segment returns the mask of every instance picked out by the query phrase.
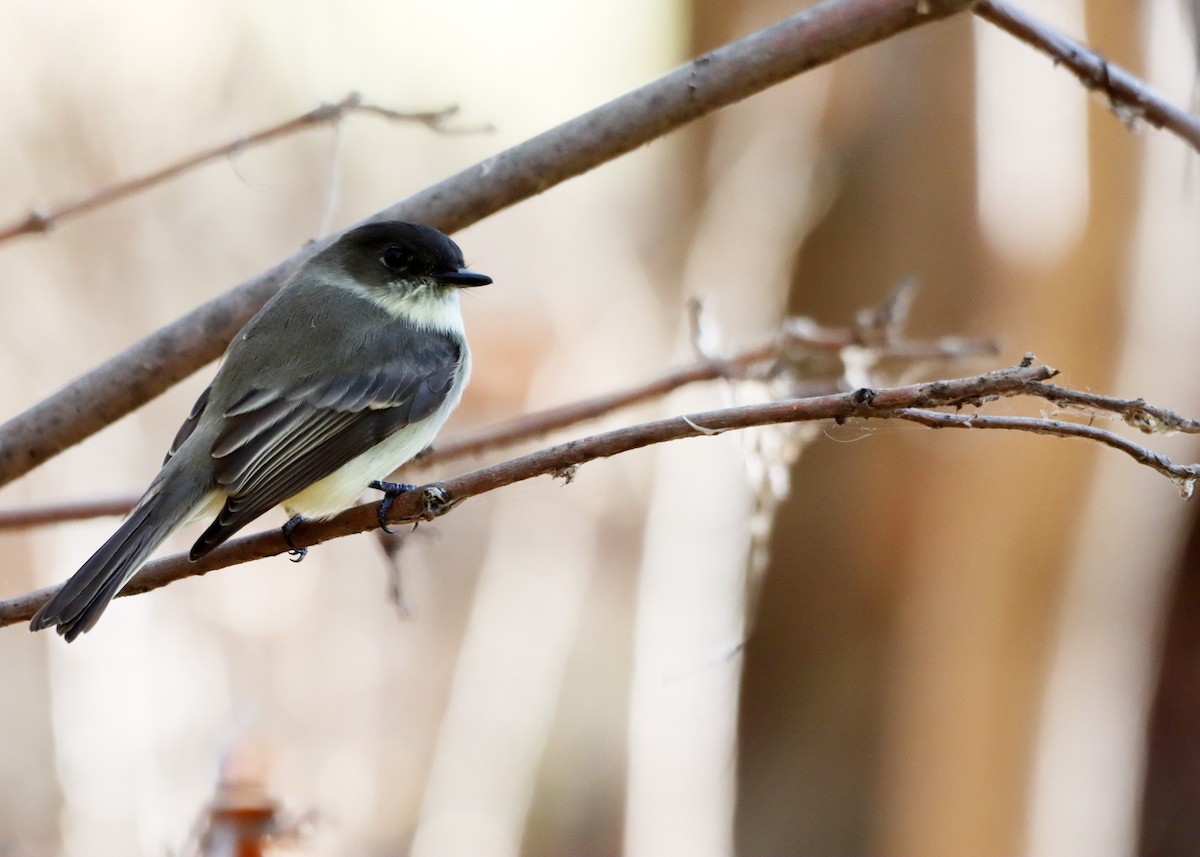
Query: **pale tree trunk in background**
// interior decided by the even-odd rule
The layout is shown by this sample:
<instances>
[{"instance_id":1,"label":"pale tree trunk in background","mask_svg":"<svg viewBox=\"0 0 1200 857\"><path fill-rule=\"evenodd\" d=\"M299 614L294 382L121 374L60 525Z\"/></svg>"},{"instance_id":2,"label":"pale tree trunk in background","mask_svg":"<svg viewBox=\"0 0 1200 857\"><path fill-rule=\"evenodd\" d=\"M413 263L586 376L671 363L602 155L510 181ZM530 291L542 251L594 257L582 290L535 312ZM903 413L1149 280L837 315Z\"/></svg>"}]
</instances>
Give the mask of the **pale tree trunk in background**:
<instances>
[{"instance_id":1,"label":"pale tree trunk in background","mask_svg":"<svg viewBox=\"0 0 1200 857\"><path fill-rule=\"evenodd\" d=\"M902 848L933 844L924 853L1018 853L1027 842L1027 798L1044 671L1065 573L1097 455L1081 445L1023 443L1014 438L988 439L986 456L966 468L946 467L929 483L928 524L915 529L930 535L906 560L918 581L902 619L900 650L905 662L897 689L904 710L897 719L919 724L897 735L891 789L896 804L887 842ZM1090 215L1076 245L1057 262L1041 267L993 257L987 272L987 293L981 296L977 322L1006 336L1015 353L1029 349L1066 368L1071 383L1110 389L1124 285L1127 281L1137 179L1137 141L1103 110L1088 111ZM1110 5L1105 11L1127 17L1131 10ZM938 464L952 463L938 449Z\"/></svg>"},{"instance_id":2,"label":"pale tree trunk in background","mask_svg":"<svg viewBox=\"0 0 1200 857\"><path fill-rule=\"evenodd\" d=\"M889 700L883 851L949 855L968 853L1019 853L1027 840L1027 793L1046 658L1067 559L1088 493L1096 452L1081 445L1028 443L1016 438L973 439L968 447L925 443L924 460L901 483L921 485L901 566L905 578L894 650L896 656ZM1076 244L1055 261L1036 266L1023 259L990 256L973 311L975 327L1005 336L1015 356L1029 349L1066 368L1071 383L1110 388L1123 290L1128 278L1138 172L1138 141L1104 110L1088 109L1090 213ZM1090 3L1089 32L1104 34L1103 17L1121 17L1130 44L1137 44L1129 7ZM1111 56L1134 59L1137 51L1112 50L1119 46L1101 39L1099 47ZM969 448L971 460L958 460Z\"/></svg>"},{"instance_id":3,"label":"pale tree trunk in background","mask_svg":"<svg viewBox=\"0 0 1200 857\"><path fill-rule=\"evenodd\" d=\"M1200 767L1200 732L1197 728L1197 714L1200 710L1200 674L1195 667L1200 656L1200 516L1193 507L1190 514L1190 537L1173 575L1165 636L1148 730L1146 774L1141 809L1138 854L1142 857L1180 857L1193 853L1200 838ZM1200 59L1200 0L1184 0L1195 54Z\"/></svg>"},{"instance_id":4,"label":"pale tree trunk in background","mask_svg":"<svg viewBox=\"0 0 1200 857\"><path fill-rule=\"evenodd\" d=\"M658 451L639 584L630 713L630 769L624 852L630 856L733 854L741 645L746 635L746 572L752 552L755 508L763 486L749 478L746 458L758 455L750 434L707 444L680 444ZM672 306L696 296L705 302L705 319L717 332L716 349L764 339L778 329L784 308L792 258L805 221L810 218L816 132L827 94L828 74L818 71L732 107L680 135L677 171L664 177L662 197L675 200L674 214L654 223L648 233L657 252L651 262L666 289L678 288ZM693 55L791 14L795 7L781 3L710 4L695 8ZM720 386L677 393L667 403L668 412L685 413L722 394ZM691 356L688 343L680 336L675 361ZM672 319L678 333L686 332L680 315Z\"/></svg>"},{"instance_id":5,"label":"pale tree trunk in background","mask_svg":"<svg viewBox=\"0 0 1200 857\"><path fill-rule=\"evenodd\" d=\"M780 521L757 629L748 649L743 697L740 852L807 851L826 853L1019 853L1024 843L1028 766L1047 636L1061 582L1060 571L1085 486L1092 453L1079 445L1030 443L1029 439L932 437L887 428L853 444L820 444L798 465L795 497ZM875 301L901 276L916 275L921 286L913 316L921 331L1002 335L1014 359L1028 348L1072 369L1071 379L1102 387L1108 382L1132 214L1137 142L1102 110L1090 111L1092 215L1078 244L1053 264L1037 267L989 258L977 229L971 32L964 19L909 35L840 65L829 117L830 155L840 178L832 208L801 251L792 310L834 322ZM1107 6L1092 13L1128 18L1129 9Z\"/></svg>"},{"instance_id":6,"label":"pale tree trunk in background","mask_svg":"<svg viewBox=\"0 0 1200 857\"><path fill-rule=\"evenodd\" d=\"M1168 624L1149 729L1145 786L1142 803L1138 854L1142 857L1183 857L1194 854L1200 835L1200 732L1196 725L1200 706L1200 673L1196 667L1200 654L1200 524L1193 515L1190 541L1177 569L1168 615Z\"/></svg>"},{"instance_id":7,"label":"pale tree trunk in background","mask_svg":"<svg viewBox=\"0 0 1200 857\"><path fill-rule=\"evenodd\" d=\"M888 687L906 665L891 651L894 622L904 587L920 588L922 570L900 569L911 538L937 521L923 506L937 497L926 489L948 455L941 442L926 446L900 442L910 433L887 432L862 443L816 443L796 469L794 492L779 521L755 630L747 652L743 707L739 851L743 853L869 853L880 840L890 853L934 853L916 837L894 837L893 795L880 770L910 738L889 726ZM827 167L834 181L832 206L800 250L790 310L836 324L851 319L856 310L876 304L901 277L916 276L921 286L913 318L919 329L962 332L977 292L981 262L975 224L971 25L966 19L912 33L838 65L826 123Z\"/></svg>"},{"instance_id":8,"label":"pale tree trunk in background","mask_svg":"<svg viewBox=\"0 0 1200 857\"><path fill-rule=\"evenodd\" d=\"M39 748L43 753L9 754L9 763L0 767L0 793L10 796L0 803L0 853L6 850L6 831L15 830L21 821L28 828L32 820L35 833L20 843L33 853L48 852L57 835L54 814L45 810L56 805L57 787L55 772L40 765L37 759L48 754L52 741L52 723L45 710L49 684L44 659L33 656L36 646L28 639L19 641L10 650L24 656L6 656L0 660L0 686L6 689L0 696L0 720L7 735L19 735L22 746ZM30 541L19 534L0 539L6 571L6 582L34 588L33 570L36 566L36 554Z\"/></svg>"},{"instance_id":9,"label":"pale tree trunk in background","mask_svg":"<svg viewBox=\"0 0 1200 857\"><path fill-rule=\"evenodd\" d=\"M1161 628L1166 577L1181 537L1187 508L1159 486L1140 481L1105 457L1098 464L1076 534L1046 683L1031 790L1029 854L1088 853L1099 857L1131 854L1137 847L1137 812L1145 762L1144 737ZM1097 277L1125 275L1121 298L1128 310L1110 349L1118 362L1110 388L1165 401L1187 413L1196 411L1199 393L1195 368L1195 331L1200 322L1200 305L1195 290L1197 216L1193 158L1154 135L1129 136L1094 109L1091 114L1092 235L1098 233L1087 274ZM1101 52L1186 103L1191 70L1177 65L1185 55L1175 4L1142 4L1139 11L1094 2L1088 5L1089 38ZM1143 847L1161 833L1162 812L1187 794L1152 758ZM1173 455L1182 460L1195 460L1195 442L1175 441ZM1194 839L1181 851L1146 850L1153 854L1194 853ZM1127 259L1113 258L1112 247L1131 246ZM1110 345L1097 331L1097 349ZM1182 756L1183 744L1170 751Z\"/></svg>"}]
</instances>

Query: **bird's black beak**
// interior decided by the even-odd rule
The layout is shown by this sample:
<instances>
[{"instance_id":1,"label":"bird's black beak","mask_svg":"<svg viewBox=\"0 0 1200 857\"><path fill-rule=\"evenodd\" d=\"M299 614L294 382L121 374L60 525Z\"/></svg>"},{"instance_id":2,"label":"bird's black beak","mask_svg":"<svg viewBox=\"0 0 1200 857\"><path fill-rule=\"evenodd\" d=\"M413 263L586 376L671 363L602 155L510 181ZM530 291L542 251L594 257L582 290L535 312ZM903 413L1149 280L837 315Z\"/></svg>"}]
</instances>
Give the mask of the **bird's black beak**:
<instances>
[{"instance_id":1,"label":"bird's black beak","mask_svg":"<svg viewBox=\"0 0 1200 857\"><path fill-rule=\"evenodd\" d=\"M437 274L436 279L443 284L464 287L476 287L486 285L493 282L489 276L472 271L466 268L460 268L456 270Z\"/></svg>"}]
</instances>

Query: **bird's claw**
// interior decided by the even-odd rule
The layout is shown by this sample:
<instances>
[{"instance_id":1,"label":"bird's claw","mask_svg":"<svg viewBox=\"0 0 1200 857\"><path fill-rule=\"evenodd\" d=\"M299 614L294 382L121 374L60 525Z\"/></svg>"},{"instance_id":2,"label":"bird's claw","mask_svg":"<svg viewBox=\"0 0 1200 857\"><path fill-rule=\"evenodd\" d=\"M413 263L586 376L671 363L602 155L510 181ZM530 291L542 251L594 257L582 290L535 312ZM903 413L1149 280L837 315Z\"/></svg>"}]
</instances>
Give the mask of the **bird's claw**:
<instances>
[{"instance_id":1,"label":"bird's claw","mask_svg":"<svg viewBox=\"0 0 1200 857\"><path fill-rule=\"evenodd\" d=\"M377 515L380 528L386 533L393 535L396 531L388 526L388 515L396 497L413 489L417 486L405 483L398 483L375 480L370 483L368 487L384 492L385 495L378 508Z\"/></svg>"},{"instance_id":2,"label":"bird's claw","mask_svg":"<svg viewBox=\"0 0 1200 857\"><path fill-rule=\"evenodd\" d=\"M292 540L291 536L294 531L304 520L301 515L296 515L291 518L282 526L281 531L286 544L289 548L288 552L292 562L300 562L307 556L308 548L296 546Z\"/></svg>"}]
</instances>

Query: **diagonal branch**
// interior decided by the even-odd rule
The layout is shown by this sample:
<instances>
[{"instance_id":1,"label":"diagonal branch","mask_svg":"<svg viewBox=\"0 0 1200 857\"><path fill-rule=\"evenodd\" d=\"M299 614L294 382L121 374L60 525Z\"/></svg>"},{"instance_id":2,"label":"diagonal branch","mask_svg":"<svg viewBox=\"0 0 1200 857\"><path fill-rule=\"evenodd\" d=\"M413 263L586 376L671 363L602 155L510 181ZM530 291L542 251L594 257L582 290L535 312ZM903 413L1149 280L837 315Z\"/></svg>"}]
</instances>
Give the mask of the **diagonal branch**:
<instances>
[{"instance_id":1,"label":"diagonal branch","mask_svg":"<svg viewBox=\"0 0 1200 857\"><path fill-rule=\"evenodd\" d=\"M427 466L539 439L553 432L599 418L627 407L652 401L687 385L721 379L736 379L768 375L800 353L834 352L853 346L861 346L867 338L858 326L851 328L826 328L798 318L788 320L773 340L726 357L704 358L638 385L518 417L454 437L429 449L416 463ZM130 495L77 500L0 510L0 531L128 513L140 495ZM970 357L995 355L1000 351L997 341L945 337L930 341L897 338L869 346L879 357L900 360L956 360ZM827 383L830 391L845 387L833 379Z\"/></svg>"},{"instance_id":2,"label":"diagonal branch","mask_svg":"<svg viewBox=\"0 0 1200 857\"><path fill-rule=\"evenodd\" d=\"M450 233L637 148L701 116L896 33L968 9L976 0L830 0L704 55L661 78L461 172L377 214L370 220L397 219L425 222ZM145 338L0 427L0 485L4 485L133 410L220 355L230 338L276 290L298 263L330 242L326 238Z\"/></svg>"},{"instance_id":3,"label":"diagonal branch","mask_svg":"<svg viewBox=\"0 0 1200 857\"><path fill-rule=\"evenodd\" d=\"M1003 429L1091 440L1113 447L1171 479L1186 499L1200 474L1200 464L1182 465L1114 433L1091 425L1053 419L938 411L932 408L976 407L1001 397L1053 395L1056 399L1075 391L1046 387L1055 370L1027 359L1019 366L974 376L876 390L862 389L847 393L734 407L649 422L574 440L483 468L400 495L393 504L388 519L395 524L427 520L447 512L465 500L505 486L546 474L570 480L581 464L648 446L688 438L715 436L731 430L778 424L831 419L841 424L850 419L903 419L933 428L963 428ZM277 529L230 541L195 564L181 554L148 563L120 594L124 596L146 592L187 577L203 575L213 570L284 553L290 549ZM325 521L304 523L290 534L294 546L301 547L378 528L378 503L367 503ZM28 620L57 590L56 586L0 601L0 627ZM1120 411L1124 400L1111 400Z\"/></svg>"},{"instance_id":4,"label":"diagonal branch","mask_svg":"<svg viewBox=\"0 0 1200 857\"><path fill-rule=\"evenodd\" d=\"M1002 0L981 0L973 7L976 15L1046 54L1057 64L1061 64L1073 73L1086 88L1105 92L1113 110L1126 125L1132 126L1137 119L1143 119L1155 127L1171 131L1200 152L1200 119L1173 104L1165 97L1122 68L1105 60L1098 53Z\"/></svg>"},{"instance_id":5,"label":"diagonal branch","mask_svg":"<svg viewBox=\"0 0 1200 857\"><path fill-rule=\"evenodd\" d=\"M1053 378L1053 368L1025 363L1021 366L968 377L896 387L734 407L654 421L577 439L490 466L397 496L388 518L391 523L414 522L440 514L467 499L515 483L543 475L566 476L583 463L652 445L687 438L714 436L730 430L776 424L829 419L841 422L851 418L886 418L901 408L968 407L1000 396L1024 394L1028 384ZM200 575L221 568L289 551L278 529L230 541L195 564L181 554L147 564L120 594L124 596L146 592L182 578ZM325 521L303 523L290 534L294 546L301 547L378 528L378 502L358 506ZM0 602L0 627L29 619L58 587L52 587Z\"/></svg>"}]
</instances>

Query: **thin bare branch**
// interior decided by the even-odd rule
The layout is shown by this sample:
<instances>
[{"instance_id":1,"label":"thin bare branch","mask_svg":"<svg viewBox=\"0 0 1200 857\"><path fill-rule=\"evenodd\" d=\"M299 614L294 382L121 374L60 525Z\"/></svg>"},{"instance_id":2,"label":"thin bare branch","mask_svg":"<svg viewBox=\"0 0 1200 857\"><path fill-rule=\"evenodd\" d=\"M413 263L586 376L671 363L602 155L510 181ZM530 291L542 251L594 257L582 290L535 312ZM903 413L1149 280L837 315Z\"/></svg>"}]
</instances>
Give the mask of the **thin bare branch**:
<instances>
[{"instance_id":1,"label":"thin bare branch","mask_svg":"<svg viewBox=\"0 0 1200 857\"><path fill-rule=\"evenodd\" d=\"M554 431L606 416L620 409L658 399L686 385L720 379L735 379L764 374L786 361L796 359L800 352L828 352L862 344L864 337L859 325L851 328L823 328L805 320L790 319L778 337L768 343L748 348L731 356L702 359L666 373L643 384L523 416L449 439L430 449L420 460L421 465L440 463L542 438ZM139 497L135 493L122 496L0 510L0 531L127 513ZM933 341L898 340L873 346L881 357L903 360L958 359L974 356L994 356L1000 349L995 341L945 337Z\"/></svg>"},{"instance_id":2,"label":"thin bare branch","mask_svg":"<svg viewBox=\"0 0 1200 857\"><path fill-rule=\"evenodd\" d=\"M126 514L137 500L137 495L81 500L57 503L48 503L0 510L0 531L24 529L42 525L60 522L82 520Z\"/></svg>"},{"instance_id":3,"label":"thin bare branch","mask_svg":"<svg viewBox=\"0 0 1200 857\"><path fill-rule=\"evenodd\" d=\"M798 351L837 351L860 343L862 338L858 328L823 328L810 323L798 324L790 319L774 342L753 347L728 357L704 358L638 386L521 417L456 438L435 447L422 463L442 462L542 437L554 431L604 416L617 410L656 399L689 384L720 379L737 379L764 374L763 366L795 358ZM997 354L1000 346L995 341L945 337L931 341L900 340L876 346L880 356L906 360L953 359Z\"/></svg>"},{"instance_id":4,"label":"thin bare branch","mask_svg":"<svg viewBox=\"0 0 1200 857\"><path fill-rule=\"evenodd\" d=\"M392 506L388 522L399 524L438 516L469 498L542 475L565 476L586 462L657 444L685 438L715 436L727 431L766 425L826 419L886 418L902 408L966 407L1001 396L1023 394L1030 383L1050 379L1056 372L1045 365L1024 365L974 376L897 387L735 407L668 418L576 439L399 495ZM230 541L195 564L181 554L147 564L120 594L127 595L149 591L181 578L205 574L216 569L287 552L289 548L278 529ZM326 521L302 523L290 536L295 546L304 547L378 527L378 502L356 507ZM57 588L53 587L0 602L0 627L29 619Z\"/></svg>"},{"instance_id":5,"label":"thin bare branch","mask_svg":"<svg viewBox=\"0 0 1200 857\"><path fill-rule=\"evenodd\" d=\"M364 103L353 106L353 112L372 115L391 121L417 121L426 124L433 130L443 135L491 133L497 129L490 123L470 125L451 125L448 120L457 115L459 107L453 106L436 111L413 113L394 110L377 105Z\"/></svg>"},{"instance_id":6,"label":"thin bare branch","mask_svg":"<svg viewBox=\"0 0 1200 857\"><path fill-rule=\"evenodd\" d=\"M226 143L202 150L162 168L102 188L78 200L58 206L50 210L34 209L25 217L0 228L0 243L25 235L48 232L63 220L80 215L117 200L131 196L168 181L207 163L230 157L243 150L267 143L312 127L339 123L350 113L373 115L393 121L419 123L435 131L448 132L447 120L457 112L457 106L434 111L403 112L363 103L358 93L352 93L337 102L323 104L299 116ZM482 128L456 129L456 133L488 130Z\"/></svg>"},{"instance_id":7,"label":"thin bare branch","mask_svg":"<svg viewBox=\"0 0 1200 857\"><path fill-rule=\"evenodd\" d=\"M1124 452L1140 464L1149 467L1173 480L1186 500L1190 497L1196 480L1200 475L1200 465L1194 464L1185 465L1175 464L1166 456L1148 449L1110 431L1091 425L1051 419L1013 416L949 413L919 409L904 408L895 411L890 415L933 428L1001 429L1062 437L1076 437L1095 441Z\"/></svg>"},{"instance_id":8,"label":"thin bare branch","mask_svg":"<svg viewBox=\"0 0 1200 857\"><path fill-rule=\"evenodd\" d=\"M1047 54L1057 64L1062 64L1074 74L1086 88L1105 92L1114 113L1129 127L1142 119L1157 128L1168 130L1188 143L1194 149L1200 152L1200 119L1172 103L1165 97L1122 68L1109 62L1093 50L1011 5L1005 0L981 0L974 7L975 14L1020 40Z\"/></svg>"},{"instance_id":9,"label":"thin bare branch","mask_svg":"<svg viewBox=\"0 0 1200 857\"><path fill-rule=\"evenodd\" d=\"M1090 412L1106 412L1116 415L1129 425L1147 434L1200 433L1200 420L1184 417L1169 409L1149 405L1142 399L1122 399L1073 390L1045 382L1031 388L1034 392L1057 405L1078 407Z\"/></svg>"},{"instance_id":10,"label":"thin bare branch","mask_svg":"<svg viewBox=\"0 0 1200 857\"><path fill-rule=\"evenodd\" d=\"M1189 497L1200 474L1200 464L1182 465L1110 431L1092 425L1053 419L939 411L931 409L974 407L1001 397L1026 395L1071 400L1076 392L1044 383L1056 372L1027 358L1020 366L968 377L877 390L861 389L848 393L749 405L674 417L606 432L550 447L409 492L395 499L388 522L397 524L435 518L472 497L537 476L549 475L571 481L581 464L651 445L693 437L715 436L731 430L783 423L829 419L842 423L851 419L902 419L932 428L999 429L1090 440L1112 447L1171 479L1184 497ZM290 549L277 529L231 541L196 564L190 563L183 554L148 563L120 595L131 595L149 591L179 579L286 552ZM378 504L368 502L326 521L304 523L291 534L292 542L300 548L378 527ZM0 627L28 620L57 588L53 587L0 601ZM1099 410L1121 413L1128 401L1090 396L1091 404Z\"/></svg>"},{"instance_id":11,"label":"thin bare branch","mask_svg":"<svg viewBox=\"0 0 1200 857\"><path fill-rule=\"evenodd\" d=\"M906 29L969 9L976 0L828 0L776 24L704 55L661 78L461 172L367 219L419 221L452 232L622 155L701 116ZM328 245L332 237L314 242L283 262L142 340L0 427L0 486L9 482L148 401L221 354L227 342L301 261Z\"/></svg>"}]
</instances>

